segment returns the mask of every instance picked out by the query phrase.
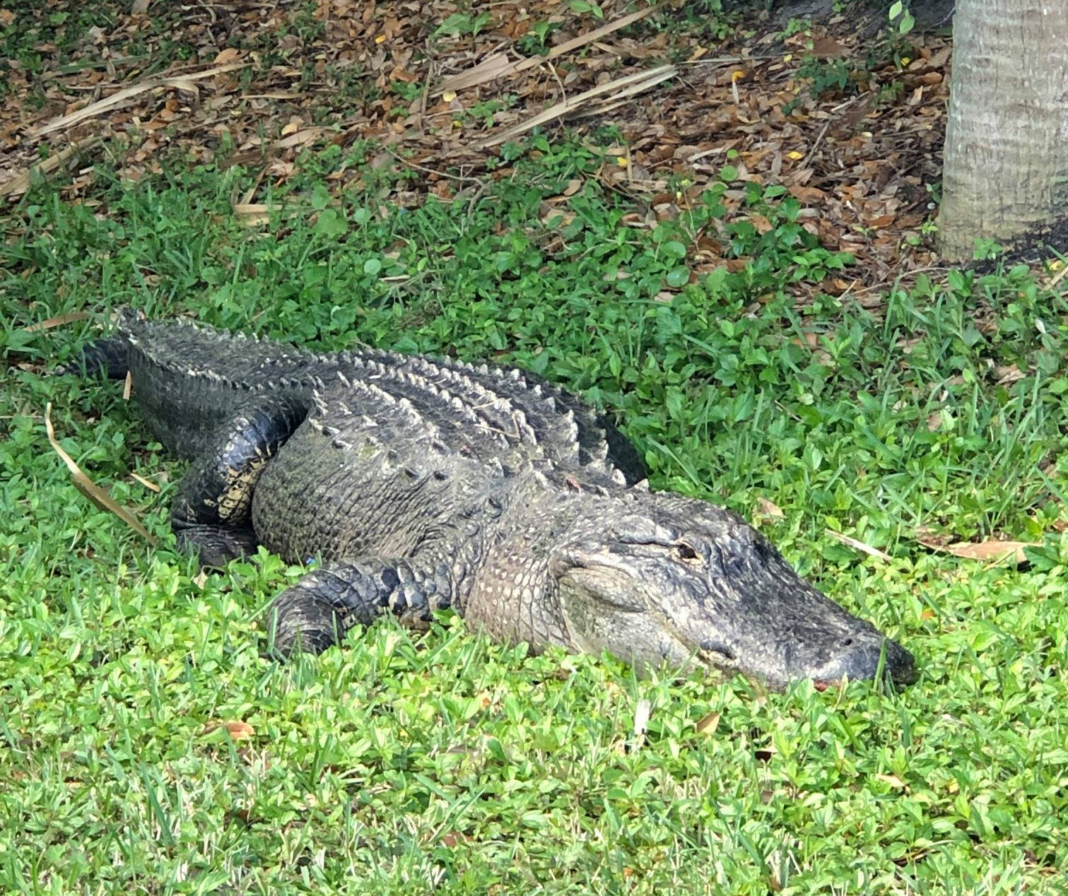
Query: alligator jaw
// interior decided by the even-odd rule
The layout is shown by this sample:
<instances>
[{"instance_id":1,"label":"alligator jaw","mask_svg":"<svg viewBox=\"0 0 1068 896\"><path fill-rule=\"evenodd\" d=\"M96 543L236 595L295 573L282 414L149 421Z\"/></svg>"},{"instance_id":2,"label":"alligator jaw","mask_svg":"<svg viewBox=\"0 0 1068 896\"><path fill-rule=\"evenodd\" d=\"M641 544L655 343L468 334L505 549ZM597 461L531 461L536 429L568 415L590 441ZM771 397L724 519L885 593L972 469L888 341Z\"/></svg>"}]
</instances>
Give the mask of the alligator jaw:
<instances>
[{"instance_id":1,"label":"alligator jaw","mask_svg":"<svg viewBox=\"0 0 1068 896\"><path fill-rule=\"evenodd\" d=\"M578 649L595 652L606 651L637 665L688 665L693 661L726 674L737 673L762 681L770 689L785 690L793 680L811 680L821 690L844 680L873 679L882 671L899 684L908 684L917 677L912 656L865 621L855 617L804 580L762 536L737 517L713 506L672 496L649 494L639 502L644 516L627 520L623 533L582 527L580 538L556 552L552 566L568 630Z\"/></svg>"}]
</instances>

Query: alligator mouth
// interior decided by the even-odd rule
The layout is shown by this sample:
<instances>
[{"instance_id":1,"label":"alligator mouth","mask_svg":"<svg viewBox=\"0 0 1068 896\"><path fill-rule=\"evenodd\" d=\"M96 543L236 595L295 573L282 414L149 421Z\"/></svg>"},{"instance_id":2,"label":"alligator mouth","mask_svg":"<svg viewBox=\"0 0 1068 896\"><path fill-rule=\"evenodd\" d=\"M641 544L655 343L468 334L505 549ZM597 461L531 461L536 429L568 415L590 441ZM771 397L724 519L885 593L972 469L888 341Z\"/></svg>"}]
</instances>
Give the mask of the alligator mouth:
<instances>
[{"instance_id":1,"label":"alligator mouth","mask_svg":"<svg viewBox=\"0 0 1068 896\"><path fill-rule=\"evenodd\" d=\"M910 685L918 679L918 672L912 655L893 641L884 638L879 642L863 643L844 653L811 675L815 688L821 691L840 686L846 681L869 680L890 678L896 685Z\"/></svg>"}]
</instances>

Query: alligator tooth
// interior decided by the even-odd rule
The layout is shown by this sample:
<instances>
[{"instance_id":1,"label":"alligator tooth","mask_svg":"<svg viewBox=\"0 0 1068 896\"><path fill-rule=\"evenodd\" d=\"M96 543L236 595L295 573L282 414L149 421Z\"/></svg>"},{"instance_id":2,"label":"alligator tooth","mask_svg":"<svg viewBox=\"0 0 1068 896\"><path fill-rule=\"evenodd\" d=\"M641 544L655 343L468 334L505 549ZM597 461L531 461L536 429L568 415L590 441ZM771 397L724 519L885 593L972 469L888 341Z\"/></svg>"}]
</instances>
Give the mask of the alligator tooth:
<instances>
[{"instance_id":1,"label":"alligator tooth","mask_svg":"<svg viewBox=\"0 0 1068 896\"><path fill-rule=\"evenodd\" d=\"M623 473L618 469L613 469L611 476L613 481L617 484L622 486L626 486L626 479Z\"/></svg>"}]
</instances>

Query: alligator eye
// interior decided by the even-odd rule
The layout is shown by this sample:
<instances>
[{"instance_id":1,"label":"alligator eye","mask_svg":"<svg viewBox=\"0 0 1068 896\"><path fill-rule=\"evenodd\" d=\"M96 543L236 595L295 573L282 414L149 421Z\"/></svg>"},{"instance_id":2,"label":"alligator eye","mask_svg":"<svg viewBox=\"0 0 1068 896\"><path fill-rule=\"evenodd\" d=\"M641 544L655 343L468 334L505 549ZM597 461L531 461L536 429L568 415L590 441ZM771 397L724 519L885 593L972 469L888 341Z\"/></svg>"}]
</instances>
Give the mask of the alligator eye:
<instances>
[{"instance_id":1,"label":"alligator eye","mask_svg":"<svg viewBox=\"0 0 1068 896\"><path fill-rule=\"evenodd\" d=\"M676 556L683 561L690 563L694 563L700 559L698 554L694 548L688 544L684 543L680 543L673 546Z\"/></svg>"}]
</instances>

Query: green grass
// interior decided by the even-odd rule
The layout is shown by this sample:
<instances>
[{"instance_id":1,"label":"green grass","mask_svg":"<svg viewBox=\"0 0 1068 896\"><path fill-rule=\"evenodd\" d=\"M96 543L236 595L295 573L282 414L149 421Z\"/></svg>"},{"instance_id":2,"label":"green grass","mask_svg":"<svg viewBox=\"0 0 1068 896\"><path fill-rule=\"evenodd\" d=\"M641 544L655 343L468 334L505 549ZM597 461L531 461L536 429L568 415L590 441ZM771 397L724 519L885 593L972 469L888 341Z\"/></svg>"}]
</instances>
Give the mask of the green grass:
<instances>
[{"instance_id":1,"label":"green grass","mask_svg":"<svg viewBox=\"0 0 1068 896\"><path fill-rule=\"evenodd\" d=\"M728 213L717 191L694 213L650 233L625 226L626 202L590 181L562 207L570 221L544 220L542 202L597 165L589 151L535 140L531 153L509 148L515 171L479 198L403 211L375 203L375 170L336 207L320 184L330 169L363 162L334 150L306 158L287 192L267 197L284 210L265 232L238 227L228 205L252 175L169 163L164 174L126 185L99 168L89 204L69 205L41 184L4 218L0 258L0 342L8 365L0 401L0 555L3 580L0 616L0 891L7 893L828 893L972 894L1065 893L1068 862L1068 602L1065 597L1068 304L1019 269L894 290L878 317L846 297L797 308L790 288L848 270L850 259L821 250L798 223L798 208L774 188L751 188L742 209ZM764 498L784 512L762 526L806 576L913 650L923 671L919 683L897 694L864 682L821 694L806 683L774 696L745 681L638 680L610 658L545 656L487 643L452 616L414 637L387 620L320 658L280 667L262 658L261 610L299 571L266 554L197 583L192 562L174 551L165 514L180 467L159 452L113 385L44 376L41 367L71 358L88 325L28 334L22 326L73 311L103 312L124 303L326 348L362 344L516 362L571 386L618 415L652 467L654 485L705 497L752 516ZM156 550L79 495L46 441L41 413L49 400L62 445L162 538ZM981 565L930 552L914 540L921 526L959 540L1000 534L1040 543L1026 569ZM751 262L687 286L692 234L719 228L727 252ZM889 553L889 563L858 554L824 534L832 527ZM633 732L640 700L652 705L644 739ZM222 722L246 722L252 736L233 741ZM129 473L165 483L156 497ZM746 217L755 212L773 223L762 235ZM1023 378L997 384L1013 364Z\"/></svg>"}]
</instances>

